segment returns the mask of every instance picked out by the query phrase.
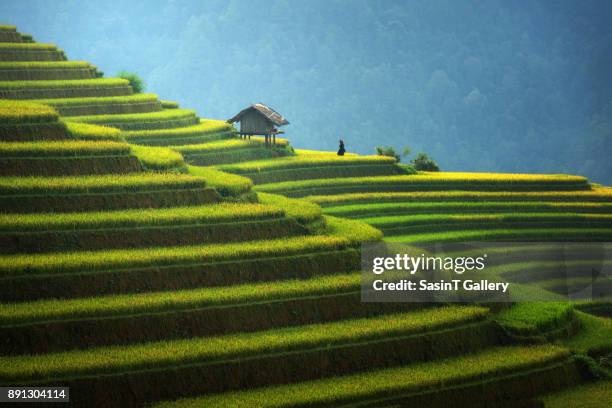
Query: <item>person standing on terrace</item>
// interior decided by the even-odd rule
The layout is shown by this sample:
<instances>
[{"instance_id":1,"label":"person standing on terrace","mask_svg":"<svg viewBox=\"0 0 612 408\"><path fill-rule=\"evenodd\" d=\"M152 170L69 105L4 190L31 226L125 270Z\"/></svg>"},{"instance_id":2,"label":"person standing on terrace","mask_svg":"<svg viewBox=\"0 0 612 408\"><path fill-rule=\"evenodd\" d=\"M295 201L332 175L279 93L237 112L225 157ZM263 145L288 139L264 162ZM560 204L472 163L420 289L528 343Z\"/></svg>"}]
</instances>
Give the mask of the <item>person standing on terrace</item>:
<instances>
[{"instance_id":1,"label":"person standing on terrace","mask_svg":"<svg viewBox=\"0 0 612 408\"><path fill-rule=\"evenodd\" d=\"M344 143L342 139L340 139L339 142L339 149L337 153L338 156L342 156L344 155L346 150L345 149Z\"/></svg>"}]
</instances>

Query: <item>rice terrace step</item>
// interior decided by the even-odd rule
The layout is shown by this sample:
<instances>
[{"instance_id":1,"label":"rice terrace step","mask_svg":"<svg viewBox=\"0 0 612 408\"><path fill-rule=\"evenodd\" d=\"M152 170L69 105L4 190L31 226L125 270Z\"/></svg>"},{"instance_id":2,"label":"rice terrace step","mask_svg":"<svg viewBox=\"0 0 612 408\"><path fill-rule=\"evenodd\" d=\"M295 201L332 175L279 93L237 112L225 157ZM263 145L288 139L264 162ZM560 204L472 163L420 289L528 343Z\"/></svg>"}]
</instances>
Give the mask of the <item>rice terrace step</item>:
<instances>
[{"instance_id":1,"label":"rice terrace step","mask_svg":"<svg viewBox=\"0 0 612 408\"><path fill-rule=\"evenodd\" d=\"M559 159L530 163L534 155L524 148L525 163L496 164L496 151L523 144L521 105L498 100L497 93L516 82L533 97L534 117L556 119L548 101L538 97L538 66L551 59L581 74L552 47L546 58L530 49L542 39L525 28L530 44L513 53L521 68L499 74L478 25L467 16L455 25L455 8L425 7L432 15L449 15L451 27L470 26L480 49L456 42L458 65L437 51L434 73L426 63L428 51L414 60L405 56L419 41L404 41L396 27L411 26L416 39L431 23L413 24L406 16L423 14L418 8L367 1L349 21L315 24L305 32L291 12L298 5L273 2L264 10L268 23L253 30L254 12L241 0L231 6L200 4L185 2L179 9L162 1L156 10L140 5L137 20L104 16L95 5L67 5L60 14L55 4L41 4L39 11L10 0L0 10L14 21L47 21L49 26L27 27L36 37L51 41L60 23L72 60L54 43L38 42L12 25L0 25L0 388L69 387L69 407L503 407L609 406L612 346L612 277L605 274L612 262L570 246L585 243L605 251L612 238L612 188L590 178L601 162L591 158L576 172L590 175L528 173L536 168L562 173L573 169L570 158L574 151L606 150L606 112L590 112L591 100L584 101L590 131L560 120L566 129L559 137L579 134ZM456 301L369 301L366 250L373 244L391 253L400 246L424 257L427 244L496 242L487 255L506 255L505 261L480 272L492 282L508 282L510 293L500 301L466 296ZM482 154L482 140L464 131L482 109L494 120L505 105L499 133L511 122L518 135L500 146L486 139L488 167L470 157ZM520 169L513 173L441 171L432 159L373 144L400 139L441 155L448 150L458 154L453 168ZM392 57L382 43L373 59L364 60L369 44L352 36L362 17L381 12L385 19L368 19L372 41L398 38ZM604 92L604 84L567 75L572 93L561 85L551 98L567 104L563 93L578 95L583 81ZM316 74L328 53L349 86L336 95L335 72ZM130 71L107 76L97 67L129 66L129 57L144 58L139 68L145 81ZM462 114L448 115L455 141L441 137L446 125L431 112L448 112L461 104ZM556 45L576 42L555 32L553 21L571 21L544 8ZM283 106L290 119L263 103L246 105L254 92ZM587 57L597 49L585 35L582 65L608 72ZM365 105L359 94L379 95L392 92L398 106L389 107L375 97ZM578 32L583 22L593 25L588 6L570 19ZM567 296L586 287L601 297L594 301ZM230 27L235 36L248 31L248 41L225 39L219 27ZM548 127L532 119L529 132L545 138ZM340 52L328 37L341 44L345 36L360 46ZM294 148L334 145L342 134L340 152ZM404 89L398 71L426 87ZM432 45L450 29L434 21ZM282 28L281 19L302 36L298 42ZM128 3L112 8L130 16L136 11ZM260 47L270 25L281 31ZM246 43L263 51L252 61ZM293 51L308 48L308 65ZM309 38L319 31L327 32L312 47ZM502 21L503 11L483 14ZM328 6L330 16L346 2ZM80 26L65 18L73 10ZM486 82L498 74L503 86ZM496 40L493 49L504 49L506 43ZM81 61L86 56L98 55L99 61ZM473 248L450 257L473 255ZM288 100L285 89L299 89ZM318 113L302 110L311 103ZM452 166L440 156L444 170Z\"/></svg>"}]
</instances>

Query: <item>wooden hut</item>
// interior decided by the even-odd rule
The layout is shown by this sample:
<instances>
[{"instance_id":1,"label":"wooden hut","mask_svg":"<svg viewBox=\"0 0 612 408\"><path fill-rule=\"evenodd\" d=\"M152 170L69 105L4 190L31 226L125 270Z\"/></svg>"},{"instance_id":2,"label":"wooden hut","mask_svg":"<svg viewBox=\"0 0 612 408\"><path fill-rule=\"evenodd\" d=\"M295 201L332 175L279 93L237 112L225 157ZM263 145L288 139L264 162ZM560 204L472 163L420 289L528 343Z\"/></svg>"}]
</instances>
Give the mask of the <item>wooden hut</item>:
<instances>
[{"instance_id":1,"label":"wooden hut","mask_svg":"<svg viewBox=\"0 0 612 408\"><path fill-rule=\"evenodd\" d=\"M228 121L229 123L240 122L240 128L239 132L240 136L246 138L252 135L260 135L265 137L265 144L268 146L276 143L276 134L284 133L276 128L290 123L273 109L261 103L256 103L242 110Z\"/></svg>"}]
</instances>

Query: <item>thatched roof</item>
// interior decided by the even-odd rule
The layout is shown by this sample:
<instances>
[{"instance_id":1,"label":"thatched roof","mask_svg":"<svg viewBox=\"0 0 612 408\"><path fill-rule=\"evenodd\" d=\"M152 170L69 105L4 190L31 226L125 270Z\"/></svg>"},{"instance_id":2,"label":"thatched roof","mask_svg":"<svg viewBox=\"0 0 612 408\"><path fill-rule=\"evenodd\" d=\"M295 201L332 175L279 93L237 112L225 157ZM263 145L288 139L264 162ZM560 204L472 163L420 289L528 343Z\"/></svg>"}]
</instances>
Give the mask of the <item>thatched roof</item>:
<instances>
[{"instance_id":1,"label":"thatched roof","mask_svg":"<svg viewBox=\"0 0 612 408\"><path fill-rule=\"evenodd\" d=\"M252 110L257 112L262 115L276 126L281 126L289 124L289 122L273 109L265 105L260 103L256 103L244 109L232 118L227 121L231 123L240 121L240 119L243 115Z\"/></svg>"}]
</instances>

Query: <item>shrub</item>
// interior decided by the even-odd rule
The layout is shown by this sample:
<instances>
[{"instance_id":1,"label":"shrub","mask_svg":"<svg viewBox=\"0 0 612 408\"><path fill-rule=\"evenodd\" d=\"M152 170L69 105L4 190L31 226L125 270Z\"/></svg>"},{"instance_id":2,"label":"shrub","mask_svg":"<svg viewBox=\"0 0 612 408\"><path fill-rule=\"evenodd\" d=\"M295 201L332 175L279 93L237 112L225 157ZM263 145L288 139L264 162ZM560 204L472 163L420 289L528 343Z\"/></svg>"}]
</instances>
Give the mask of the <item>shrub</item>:
<instances>
[{"instance_id":1,"label":"shrub","mask_svg":"<svg viewBox=\"0 0 612 408\"><path fill-rule=\"evenodd\" d=\"M422 171L440 171L439 167L436 162L432 159L425 153L418 153L415 159L411 160L411 162L417 170Z\"/></svg>"},{"instance_id":2,"label":"shrub","mask_svg":"<svg viewBox=\"0 0 612 408\"><path fill-rule=\"evenodd\" d=\"M401 157L395 150L392 146L377 146L376 149L377 155L382 156L392 157L396 159L398 161L396 162L400 162L401 158Z\"/></svg>"},{"instance_id":3,"label":"shrub","mask_svg":"<svg viewBox=\"0 0 612 408\"><path fill-rule=\"evenodd\" d=\"M121 71L116 75L120 78L128 80L130 85L133 89L134 93L142 93L145 89L146 85L144 81L138 74L130 72L125 71Z\"/></svg>"}]
</instances>

